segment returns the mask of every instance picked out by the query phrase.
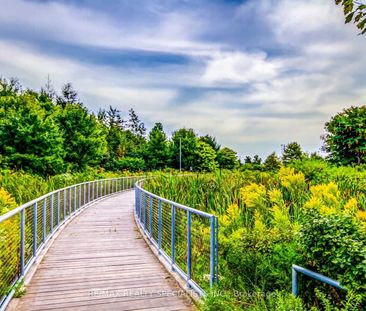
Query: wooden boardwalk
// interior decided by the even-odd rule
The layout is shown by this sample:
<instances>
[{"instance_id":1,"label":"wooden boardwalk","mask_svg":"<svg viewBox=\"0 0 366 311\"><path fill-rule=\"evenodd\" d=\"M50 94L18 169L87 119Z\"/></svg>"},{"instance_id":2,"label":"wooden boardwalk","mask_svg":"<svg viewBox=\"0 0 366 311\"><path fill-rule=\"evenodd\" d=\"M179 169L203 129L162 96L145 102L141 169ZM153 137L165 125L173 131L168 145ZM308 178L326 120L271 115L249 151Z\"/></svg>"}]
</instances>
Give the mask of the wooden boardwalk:
<instances>
[{"instance_id":1,"label":"wooden boardwalk","mask_svg":"<svg viewBox=\"0 0 366 311\"><path fill-rule=\"evenodd\" d=\"M27 288L27 292L18 302L16 309L21 311L42 310L70 310L74 311L87 310L109 311L136 310L193 310L192 304L169 274L153 254L142 238L134 222L133 216L134 200L134 191L128 191L103 200L88 208L68 224L56 239L39 266Z\"/></svg>"}]
</instances>

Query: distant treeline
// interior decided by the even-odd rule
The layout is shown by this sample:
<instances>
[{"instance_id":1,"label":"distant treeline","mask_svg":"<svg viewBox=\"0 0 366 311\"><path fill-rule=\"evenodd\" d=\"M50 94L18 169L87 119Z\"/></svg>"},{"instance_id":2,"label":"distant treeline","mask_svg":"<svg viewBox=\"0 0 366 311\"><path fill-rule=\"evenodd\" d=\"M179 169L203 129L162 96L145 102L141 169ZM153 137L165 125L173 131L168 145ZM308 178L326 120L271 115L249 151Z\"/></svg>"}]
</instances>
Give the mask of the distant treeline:
<instances>
[{"instance_id":1,"label":"distant treeline","mask_svg":"<svg viewBox=\"0 0 366 311\"><path fill-rule=\"evenodd\" d=\"M242 164L235 150L220 146L212 135L198 136L193 129L182 128L173 132L170 139L164 131L162 123L156 123L148 134L144 124L132 108L128 112L126 120L119 110L111 106L107 110L101 109L96 113L91 111L79 100L78 95L70 83L65 84L58 95L54 90L49 80L39 92L29 89L23 90L16 78L8 80L0 78L0 168L27 171L45 176L77 171L83 171L88 168L102 168L108 171L118 171L125 170L134 171L176 169L199 171L213 171L217 169L233 169L278 170L281 165L306 158L322 159L317 153L309 155L303 152L296 141L283 146L283 151L281 159L273 152L264 161L258 156L244 158ZM333 117L325 126L324 149L328 154L327 159L338 165L363 164L366 160L366 106L349 108Z\"/></svg>"}]
</instances>

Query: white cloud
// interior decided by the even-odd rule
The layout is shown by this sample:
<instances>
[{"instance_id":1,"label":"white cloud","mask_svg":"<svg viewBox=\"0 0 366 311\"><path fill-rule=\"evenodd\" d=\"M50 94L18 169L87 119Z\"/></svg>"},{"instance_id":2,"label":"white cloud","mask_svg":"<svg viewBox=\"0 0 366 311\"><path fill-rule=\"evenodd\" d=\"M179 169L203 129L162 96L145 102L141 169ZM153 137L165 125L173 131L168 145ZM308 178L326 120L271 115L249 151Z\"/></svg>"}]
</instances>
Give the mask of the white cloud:
<instances>
[{"instance_id":1,"label":"white cloud","mask_svg":"<svg viewBox=\"0 0 366 311\"><path fill-rule=\"evenodd\" d=\"M278 61L269 60L264 52L258 53L230 52L220 53L209 60L208 59L206 70L203 76L203 81L211 83L249 83L265 81L275 78L279 73L281 66Z\"/></svg>"}]
</instances>

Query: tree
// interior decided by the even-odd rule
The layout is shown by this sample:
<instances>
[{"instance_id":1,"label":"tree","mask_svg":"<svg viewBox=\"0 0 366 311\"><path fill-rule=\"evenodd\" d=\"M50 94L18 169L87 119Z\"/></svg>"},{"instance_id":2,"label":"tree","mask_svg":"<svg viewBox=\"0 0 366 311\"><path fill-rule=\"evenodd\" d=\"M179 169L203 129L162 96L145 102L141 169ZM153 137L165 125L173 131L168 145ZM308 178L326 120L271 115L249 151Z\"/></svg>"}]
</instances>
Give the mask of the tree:
<instances>
[{"instance_id":1,"label":"tree","mask_svg":"<svg viewBox=\"0 0 366 311\"><path fill-rule=\"evenodd\" d=\"M141 121L135 112L134 109L131 108L129 111L129 116L128 127L133 134L137 136L144 136L146 133L146 129L144 123L142 122Z\"/></svg>"},{"instance_id":2,"label":"tree","mask_svg":"<svg viewBox=\"0 0 366 311\"><path fill-rule=\"evenodd\" d=\"M343 8L344 13L345 17L345 23L348 23L353 22L360 31L360 34L365 34L366 32L366 4L361 2L363 1L361 0L335 0L336 5L341 5Z\"/></svg>"},{"instance_id":3,"label":"tree","mask_svg":"<svg viewBox=\"0 0 366 311\"><path fill-rule=\"evenodd\" d=\"M195 170L204 171L208 171L210 172L215 170L218 168L218 164L215 160L216 156L216 152L215 151L209 144L202 141L198 141L197 145L197 149L196 160Z\"/></svg>"},{"instance_id":4,"label":"tree","mask_svg":"<svg viewBox=\"0 0 366 311\"><path fill-rule=\"evenodd\" d=\"M237 167L239 163L238 157L236 152L229 148L225 147L217 152L217 161L220 168L227 169L233 169Z\"/></svg>"},{"instance_id":5,"label":"tree","mask_svg":"<svg viewBox=\"0 0 366 311\"><path fill-rule=\"evenodd\" d=\"M52 84L52 82L49 75L48 74L46 84L41 89L41 96L43 96L50 100L49 101L53 102L56 97L56 93Z\"/></svg>"},{"instance_id":6,"label":"tree","mask_svg":"<svg viewBox=\"0 0 366 311\"><path fill-rule=\"evenodd\" d=\"M163 129L163 125L160 123L156 123L152 129L149 134L149 139L146 146L145 157L148 169L162 169L168 166L169 160L169 147L166 134Z\"/></svg>"},{"instance_id":7,"label":"tree","mask_svg":"<svg viewBox=\"0 0 366 311\"><path fill-rule=\"evenodd\" d=\"M258 156L260 155L255 155L253 158L252 163L256 165L261 165L262 161L262 159Z\"/></svg>"},{"instance_id":8,"label":"tree","mask_svg":"<svg viewBox=\"0 0 366 311\"><path fill-rule=\"evenodd\" d=\"M207 134L208 135L202 136L198 139L208 144L217 152L219 151L221 146L219 145L214 137Z\"/></svg>"},{"instance_id":9,"label":"tree","mask_svg":"<svg viewBox=\"0 0 366 311\"><path fill-rule=\"evenodd\" d=\"M197 152L197 148L198 140L195 133L192 129L183 128L173 132L172 139L171 151L173 164L173 167L179 168L180 152L180 142L181 140L182 162L182 169L187 170L193 169L196 163Z\"/></svg>"},{"instance_id":10,"label":"tree","mask_svg":"<svg viewBox=\"0 0 366 311\"><path fill-rule=\"evenodd\" d=\"M64 108L69 104L74 104L78 103L78 96L77 92L73 89L73 87L71 83L68 83L63 86L61 91L62 93L62 95L58 97L57 98L57 104ZM79 103L80 105L82 104L80 103Z\"/></svg>"},{"instance_id":11,"label":"tree","mask_svg":"<svg viewBox=\"0 0 366 311\"><path fill-rule=\"evenodd\" d=\"M75 169L82 170L89 166L93 166L99 164L101 160L107 151L107 144L105 131L94 115L88 113L87 109L77 104L67 104L58 115L57 119L63 131L63 135L65 140L64 149L66 152L66 161L72 164Z\"/></svg>"},{"instance_id":12,"label":"tree","mask_svg":"<svg viewBox=\"0 0 366 311\"><path fill-rule=\"evenodd\" d=\"M360 164L366 163L366 106L362 106L360 107L351 107L347 109L331 118L331 120L325 124L326 133L323 137L324 143L324 150L329 153L329 159L334 163L339 165Z\"/></svg>"},{"instance_id":13,"label":"tree","mask_svg":"<svg viewBox=\"0 0 366 311\"><path fill-rule=\"evenodd\" d=\"M19 95L15 93L10 96L0 96L0 153L2 156L2 165L15 169L21 169L28 170L43 175L50 175L65 172L65 167L64 161L65 153L63 146L64 141L60 129L54 120L54 116L56 109L51 113L47 112L38 100L37 95L27 91L25 94Z\"/></svg>"},{"instance_id":14,"label":"tree","mask_svg":"<svg viewBox=\"0 0 366 311\"><path fill-rule=\"evenodd\" d=\"M267 157L264 163L264 166L266 170L271 171L276 171L280 169L281 165L281 161L278 156L277 156L275 152L273 152Z\"/></svg>"},{"instance_id":15,"label":"tree","mask_svg":"<svg viewBox=\"0 0 366 311\"><path fill-rule=\"evenodd\" d=\"M5 79L1 77L0 78L0 96L19 95L21 94L22 88L17 78L10 78L10 80Z\"/></svg>"},{"instance_id":16,"label":"tree","mask_svg":"<svg viewBox=\"0 0 366 311\"><path fill-rule=\"evenodd\" d=\"M292 142L288 144L283 146L282 160L284 164L288 164L296 160L301 160L303 157L303 153L300 144L299 144L296 142Z\"/></svg>"},{"instance_id":17,"label":"tree","mask_svg":"<svg viewBox=\"0 0 366 311\"><path fill-rule=\"evenodd\" d=\"M244 163L247 164L251 164L252 162L252 158L250 156L246 156L244 160Z\"/></svg>"}]
</instances>

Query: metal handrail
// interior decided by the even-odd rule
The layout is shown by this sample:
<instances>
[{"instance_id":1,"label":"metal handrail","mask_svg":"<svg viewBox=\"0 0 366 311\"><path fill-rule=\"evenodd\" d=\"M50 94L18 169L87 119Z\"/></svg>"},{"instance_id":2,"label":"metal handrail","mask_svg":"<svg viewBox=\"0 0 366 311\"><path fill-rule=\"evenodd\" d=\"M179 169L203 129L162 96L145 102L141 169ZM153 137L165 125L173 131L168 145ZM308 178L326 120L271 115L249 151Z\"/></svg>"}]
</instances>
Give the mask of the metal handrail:
<instances>
[{"instance_id":1,"label":"metal handrail","mask_svg":"<svg viewBox=\"0 0 366 311\"><path fill-rule=\"evenodd\" d=\"M0 258L1 265L0 270L0 311L4 310L15 293L15 285L24 278L36 260L40 253L54 235L64 223L80 212L83 208L100 199L125 190L133 189L136 182L144 176L129 176L126 177L103 179L79 183L50 192L42 196L24 204L8 212L0 217L0 230L4 235L0 245L1 249ZM19 230L18 234L14 234L14 230ZM3 249L8 250L3 253Z\"/></svg>"},{"instance_id":2,"label":"metal handrail","mask_svg":"<svg viewBox=\"0 0 366 311\"><path fill-rule=\"evenodd\" d=\"M323 275L310 270L296 265L292 265L292 291L293 295L297 296L298 294L298 288L297 273L301 273L309 277L327 284L339 289L346 290L343 286L341 286L339 282Z\"/></svg>"},{"instance_id":3,"label":"metal handrail","mask_svg":"<svg viewBox=\"0 0 366 311\"><path fill-rule=\"evenodd\" d=\"M209 254L205 254L209 256L209 286L212 287L218 282L218 220L216 216L172 201L152 193L144 189L142 185L145 179L143 179L135 183L135 216L136 222L142 230L150 242L157 250L162 259L171 266L172 271L176 272L182 280L186 282L187 287L192 289L201 296L205 296L205 290L194 279L192 275L193 266L192 265L192 248L193 226L198 223L192 222L192 216L197 216L199 224L203 224L205 219L210 220L208 225L210 237ZM185 240L181 247L186 248L184 256L186 268L182 267L176 260L176 254L177 246L176 238ZM176 236L176 232L177 226L176 222L179 211L183 211L184 223L183 227L184 235ZM163 247L163 228L166 227L170 232L169 249ZM163 203L168 208L169 216L164 218L163 211ZM153 227L154 213L157 219L157 230Z\"/></svg>"}]
</instances>

